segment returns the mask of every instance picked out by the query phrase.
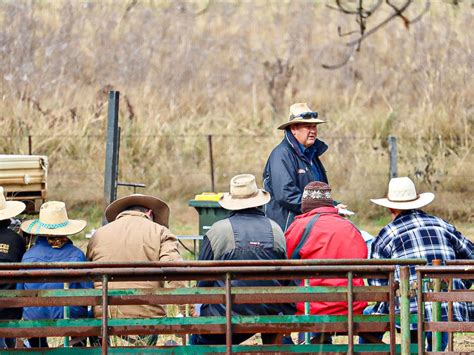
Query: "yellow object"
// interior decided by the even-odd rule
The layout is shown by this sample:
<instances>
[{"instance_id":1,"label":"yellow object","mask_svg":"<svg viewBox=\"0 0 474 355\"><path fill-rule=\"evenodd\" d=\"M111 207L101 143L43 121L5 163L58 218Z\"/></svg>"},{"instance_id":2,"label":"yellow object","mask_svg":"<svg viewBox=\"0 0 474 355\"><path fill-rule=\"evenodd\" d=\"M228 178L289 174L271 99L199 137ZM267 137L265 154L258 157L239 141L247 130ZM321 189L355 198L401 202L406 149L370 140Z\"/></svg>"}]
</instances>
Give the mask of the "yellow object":
<instances>
[{"instance_id":1,"label":"yellow object","mask_svg":"<svg viewBox=\"0 0 474 355\"><path fill-rule=\"evenodd\" d=\"M223 194L222 192L218 193L208 192L203 192L203 193L196 195L195 198L196 201L213 201L217 202Z\"/></svg>"}]
</instances>

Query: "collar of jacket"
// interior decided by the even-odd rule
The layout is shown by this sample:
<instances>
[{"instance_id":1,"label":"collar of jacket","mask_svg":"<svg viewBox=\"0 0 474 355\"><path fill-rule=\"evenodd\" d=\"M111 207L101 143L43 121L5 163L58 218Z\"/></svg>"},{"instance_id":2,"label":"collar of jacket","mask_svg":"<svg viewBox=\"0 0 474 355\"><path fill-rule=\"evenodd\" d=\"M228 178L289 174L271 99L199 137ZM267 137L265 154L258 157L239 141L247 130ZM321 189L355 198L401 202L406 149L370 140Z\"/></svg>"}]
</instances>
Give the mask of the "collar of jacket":
<instances>
[{"instance_id":1,"label":"collar of jacket","mask_svg":"<svg viewBox=\"0 0 474 355\"><path fill-rule=\"evenodd\" d=\"M148 219L149 219L147 215L145 213L138 211L131 211L125 210L127 211L123 211L117 215L116 220L122 217L127 216L133 216L142 217Z\"/></svg>"},{"instance_id":2,"label":"collar of jacket","mask_svg":"<svg viewBox=\"0 0 474 355\"><path fill-rule=\"evenodd\" d=\"M299 147L299 143L288 128L285 131L285 139L287 142L293 149L300 158L307 160L307 158L303 153ZM315 156L319 157L320 156L325 153L328 148L328 145L322 141L318 139L316 139L315 143L309 148L311 148L315 150Z\"/></svg>"},{"instance_id":3,"label":"collar of jacket","mask_svg":"<svg viewBox=\"0 0 474 355\"><path fill-rule=\"evenodd\" d=\"M264 216L265 214L262 208L258 207L253 207L255 208L250 208L241 210L237 210L230 212L229 217L233 216L237 214L251 214L260 215Z\"/></svg>"},{"instance_id":4,"label":"collar of jacket","mask_svg":"<svg viewBox=\"0 0 474 355\"><path fill-rule=\"evenodd\" d=\"M339 215L338 212L338 211L335 207L325 206L323 207L316 208L306 213L296 216L295 219L300 219L312 216L318 214L318 213L323 214L332 214Z\"/></svg>"}]
</instances>

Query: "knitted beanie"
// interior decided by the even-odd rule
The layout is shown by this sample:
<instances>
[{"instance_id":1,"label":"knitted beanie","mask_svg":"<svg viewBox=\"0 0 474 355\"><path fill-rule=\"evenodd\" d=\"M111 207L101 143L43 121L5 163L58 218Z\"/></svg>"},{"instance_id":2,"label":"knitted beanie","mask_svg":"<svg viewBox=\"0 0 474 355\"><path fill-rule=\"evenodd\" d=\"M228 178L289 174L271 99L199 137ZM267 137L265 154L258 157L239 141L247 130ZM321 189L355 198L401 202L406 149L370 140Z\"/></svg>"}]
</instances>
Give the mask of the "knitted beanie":
<instances>
[{"instance_id":1,"label":"knitted beanie","mask_svg":"<svg viewBox=\"0 0 474 355\"><path fill-rule=\"evenodd\" d=\"M321 207L333 206L333 200L331 197L331 189L329 185L323 182L315 181L311 182L305 186L302 198L302 213L306 213L316 208Z\"/></svg>"}]
</instances>

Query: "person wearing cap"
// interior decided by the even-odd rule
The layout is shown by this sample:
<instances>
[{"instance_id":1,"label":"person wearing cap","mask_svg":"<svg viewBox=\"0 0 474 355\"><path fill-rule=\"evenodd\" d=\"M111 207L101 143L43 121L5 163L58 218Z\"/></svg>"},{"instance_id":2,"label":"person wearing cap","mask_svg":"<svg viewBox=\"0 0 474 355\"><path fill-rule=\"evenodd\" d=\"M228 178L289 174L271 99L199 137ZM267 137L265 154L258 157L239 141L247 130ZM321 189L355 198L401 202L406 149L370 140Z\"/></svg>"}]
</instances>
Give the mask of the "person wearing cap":
<instances>
[{"instance_id":1,"label":"person wearing cap","mask_svg":"<svg viewBox=\"0 0 474 355\"><path fill-rule=\"evenodd\" d=\"M0 187L0 263L20 262L26 249L25 242L23 238L17 233L11 229L11 219L24 211L26 207L24 203L19 201L7 201L4 192L3 187ZM0 320L12 320L21 319L22 315L22 308L6 308L0 307ZM15 347L15 338L0 338L0 349ZM0 290L14 290L18 286L14 283L0 283Z\"/></svg>"},{"instance_id":2,"label":"person wearing cap","mask_svg":"<svg viewBox=\"0 0 474 355\"><path fill-rule=\"evenodd\" d=\"M417 193L415 185L409 177L399 177L390 179L387 198L371 199L373 203L388 208L392 221L382 228L373 242L371 258L376 259L410 259L415 258L426 259L430 264L435 258L443 261L458 259L474 259L473 243L465 237L451 224L437 217L424 212L421 208L431 203L434 199L434 194L430 192L422 193ZM466 302L453 302L453 320L474 322L474 307L472 303ZM460 290L469 289L471 285L470 280L453 279L453 290ZM388 307L386 303L381 303L372 309L372 313L388 313ZM432 320L432 305L428 301L425 305L425 316L427 320ZM411 298L410 303L411 313L417 314L417 305L416 298ZM447 322L447 303L442 303L442 320ZM370 280L371 285L385 285L387 280ZM414 268L410 268L410 282L416 282L416 275ZM411 324L412 330L412 342L416 342L416 324ZM427 350L431 352L431 332L427 332L428 346ZM444 350L447 345L447 333L443 333L442 346ZM397 268L395 278L399 280L399 272Z\"/></svg>"},{"instance_id":3,"label":"person wearing cap","mask_svg":"<svg viewBox=\"0 0 474 355\"><path fill-rule=\"evenodd\" d=\"M36 243L23 255L22 262L27 263L75 262L85 262L86 258L83 252L73 244L69 237L82 231L86 227L87 221L69 219L66 208L65 203L58 201L50 201L45 203L41 206L38 219L30 220L23 222L20 227L22 231L34 236L36 236ZM64 319L64 307L60 306L50 306L48 307L24 307L23 312L23 319L28 320L55 319ZM42 282L34 283L19 283L17 288L21 290L41 290L64 289L64 284L55 282L46 283ZM70 306L70 318L89 318L88 308L84 306ZM48 347L47 338L29 338L30 347ZM68 285L68 289L87 289L93 287L92 282L73 282ZM86 342L84 338L72 339L73 346L85 346Z\"/></svg>"},{"instance_id":4,"label":"person wearing cap","mask_svg":"<svg viewBox=\"0 0 474 355\"><path fill-rule=\"evenodd\" d=\"M319 157L329 148L324 142L318 139L318 125L327 122L319 117L318 113L309 108L306 103L296 103L290 106L289 120L277 128L284 131L284 137L280 144L274 148L268 159L263 173L264 189L270 193L272 199L265 207L266 216L277 222L284 232L289 227L295 216L301 214L301 201L304 188L309 182L318 181L328 183L326 171Z\"/></svg>"},{"instance_id":5,"label":"person wearing cap","mask_svg":"<svg viewBox=\"0 0 474 355\"><path fill-rule=\"evenodd\" d=\"M111 203L105 210L105 216L108 223L97 230L90 240L87 249L87 258L92 261L105 262L122 262L155 261L171 262L182 261L178 246L177 238L168 228L170 211L168 205L160 199L148 195L135 194L119 199ZM142 318L165 317L166 313L164 305L158 304L148 305L109 306L109 315L114 318ZM149 289L164 288L164 281L135 281L133 282L114 282L109 284L109 289L128 289L132 288ZM151 345L156 344L157 335L147 337L139 336L139 339ZM187 287L183 281L171 281L170 286L178 288ZM94 307L94 315L99 319L102 315L102 307ZM95 288L102 288L101 283L95 283ZM185 307L180 305L180 310L183 314ZM132 338L128 339L133 342Z\"/></svg>"},{"instance_id":6,"label":"person wearing cap","mask_svg":"<svg viewBox=\"0 0 474 355\"><path fill-rule=\"evenodd\" d=\"M213 224L202 240L200 251L199 260L263 260L286 259L286 252L284 235L277 223L265 216L261 207L270 201L270 193L258 188L254 176L250 174L242 174L233 177L230 182L230 192L223 194L218 202L224 209L231 211L228 217ZM244 315L248 316L265 315L294 314L294 304L232 304L232 311L233 315ZM222 344L226 342L225 334L193 334L190 341L194 344L209 345ZM283 286L289 283L276 280L254 281L231 280L231 287L256 286ZM226 312L224 304L202 304L200 311L200 316L225 316ZM197 287L224 287L224 280L199 281ZM233 333L232 342L237 345L249 338L254 334L243 334ZM267 343L274 343L277 339L276 334L262 334L262 342Z\"/></svg>"},{"instance_id":7,"label":"person wearing cap","mask_svg":"<svg viewBox=\"0 0 474 355\"><path fill-rule=\"evenodd\" d=\"M287 253L288 259L367 259L367 246L359 230L350 222L338 214L338 210L334 206L334 202L331 196L331 189L329 185L323 182L315 181L306 185L302 197L302 214L298 215L285 233ZM346 315L348 311L347 302L310 302L310 315ZM338 286L346 287L348 283L347 279L309 279L310 286ZM332 343L331 336L326 333L311 333L311 343ZM362 314L367 302L358 301L353 303L354 314ZM304 315L304 303L297 303L297 315ZM356 277L353 281L353 286L364 286L364 280ZM299 341L304 341L304 333L300 333ZM299 285L304 286L303 280Z\"/></svg>"}]
</instances>

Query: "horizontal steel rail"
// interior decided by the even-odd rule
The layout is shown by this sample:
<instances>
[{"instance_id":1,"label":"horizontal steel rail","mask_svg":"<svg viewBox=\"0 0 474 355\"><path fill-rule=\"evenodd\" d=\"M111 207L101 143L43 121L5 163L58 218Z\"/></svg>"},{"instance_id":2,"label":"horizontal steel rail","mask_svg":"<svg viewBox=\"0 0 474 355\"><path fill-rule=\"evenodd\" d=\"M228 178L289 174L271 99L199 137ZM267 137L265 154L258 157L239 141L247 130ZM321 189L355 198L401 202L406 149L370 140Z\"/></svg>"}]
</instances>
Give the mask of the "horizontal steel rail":
<instances>
[{"instance_id":1,"label":"horizontal steel rail","mask_svg":"<svg viewBox=\"0 0 474 355\"><path fill-rule=\"evenodd\" d=\"M46 280L50 282L66 282L90 280L95 281L101 281L103 275L108 275L110 281L157 281L180 280L206 280L225 279L225 274L232 274L233 279L246 280L262 280L277 279L281 280L307 278L347 278L348 268L353 273L354 277L381 278L386 278L389 273L394 271L396 265L377 265L365 266L361 265L351 266L342 265L332 266L308 266L249 266L189 267L137 267L81 269L58 269L40 270L36 269L18 270L0 270L0 283L27 282L42 282Z\"/></svg>"},{"instance_id":2,"label":"horizontal steel rail","mask_svg":"<svg viewBox=\"0 0 474 355\"><path fill-rule=\"evenodd\" d=\"M0 270L16 270L39 269L84 269L107 268L138 268L150 268L157 267L161 268L168 267L204 267L208 266L213 267L240 267L247 266L251 267L258 266L321 266L325 265L330 266L346 265L353 266L357 265L368 266L377 265L375 266L386 265L426 265L427 261L423 259L326 259L304 259L300 260L247 260L237 261L233 260L225 261L192 261L170 262L82 262L65 263L63 262L47 263L6 263L1 265Z\"/></svg>"}]
</instances>

